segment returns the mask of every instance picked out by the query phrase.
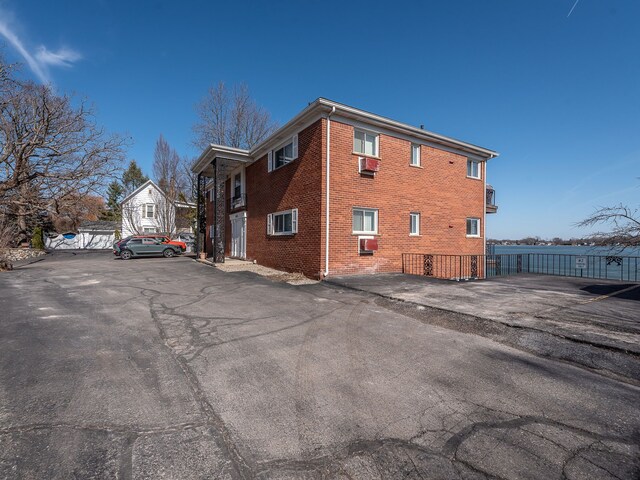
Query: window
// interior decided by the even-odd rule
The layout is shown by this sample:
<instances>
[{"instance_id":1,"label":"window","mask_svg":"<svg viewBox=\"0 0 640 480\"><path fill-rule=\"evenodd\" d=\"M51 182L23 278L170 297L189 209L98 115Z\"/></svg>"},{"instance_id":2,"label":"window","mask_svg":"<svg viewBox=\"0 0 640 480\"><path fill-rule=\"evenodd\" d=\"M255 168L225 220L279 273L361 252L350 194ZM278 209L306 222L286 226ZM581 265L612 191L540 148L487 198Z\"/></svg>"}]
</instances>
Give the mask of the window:
<instances>
[{"instance_id":1,"label":"window","mask_svg":"<svg viewBox=\"0 0 640 480\"><path fill-rule=\"evenodd\" d=\"M379 135L372 133L359 130L354 130L354 152L359 153L365 155L374 156L378 157L378 149Z\"/></svg>"},{"instance_id":2,"label":"window","mask_svg":"<svg viewBox=\"0 0 640 480\"><path fill-rule=\"evenodd\" d=\"M420 213L417 213L413 212L411 213L410 214L410 235L418 236L420 233Z\"/></svg>"},{"instance_id":3,"label":"window","mask_svg":"<svg viewBox=\"0 0 640 480\"><path fill-rule=\"evenodd\" d=\"M234 193L233 195L234 199L239 199L241 196L242 190L241 177L241 173L237 173L234 177Z\"/></svg>"},{"instance_id":4,"label":"window","mask_svg":"<svg viewBox=\"0 0 640 480\"><path fill-rule=\"evenodd\" d=\"M143 233L156 233L156 231L157 231L155 227L144 227L143 229Z\"/></svg>"},{"instance_id":5,"label":"window","mask_svg":"<svg viewBox=\"0 0 640 480\"><path fill-rule=\"evenodd\" d=\"M378 230L378 209L354 208L353 211L353 234L376 234Z\"/></svg>"},{"instance_id":6,"label":"window","mask_svg":"<svg viewBox=\"0 0 640 480\"><path fill-rule=\"evenodd\" d=\"M144 205L143 216L145 218L154 218L154 204L146 204Z\"/></svg>"},{"instance_id":7,"label":"window","mask_svg":"<svg viewBox=\"0 0 640 480\"><path fill-rule=\"evenodd\" d=\"M298 157L298 135L296 134L283 145L280 147L269 152L268 157L268 171L272 171L286 165Z\"/></svg>"},{"instance_id":8,"label":"window","mask_svg":"<svg viewBox=\"0 0 640 480\"><path fill-rule=\"evenodd\" d=\"M481 177L480 172L481 172L480 167L480 163L481 162L469 159L467 161L467 177L478 179L482 178Z\"/></svg>"},{"instance_id":9,"label":"window","mask_svg":"<svg viewBox=\"0 0 640 480\"><path fill-rule=\"evenodd\" d=\"M415 166L420 166L421 162L420 157L420 145L416 144L412 144L411 149L411 158L410 165Z\"/></svg>"},{"instance_id":10,"label":"window","mask_svg":"<svg viewBox=\"0 0 640 480\"><path fill-rule=\"evenodd\" d=\"M467 218L466 223L466 232L467 236L472 237L479 237L480 235L480 219L476 218Z\"/></svg>"},{"instance_id":11,"label":"window","mask_svg":"<svg viewBox=\"0 0 640 480\"><path fill-rule=\"evenodd\" d=\"M298 233L298 209L290 209L292 210L282 211L267 215L267 235L290 235Z\"/></svg>"}]
</instances>

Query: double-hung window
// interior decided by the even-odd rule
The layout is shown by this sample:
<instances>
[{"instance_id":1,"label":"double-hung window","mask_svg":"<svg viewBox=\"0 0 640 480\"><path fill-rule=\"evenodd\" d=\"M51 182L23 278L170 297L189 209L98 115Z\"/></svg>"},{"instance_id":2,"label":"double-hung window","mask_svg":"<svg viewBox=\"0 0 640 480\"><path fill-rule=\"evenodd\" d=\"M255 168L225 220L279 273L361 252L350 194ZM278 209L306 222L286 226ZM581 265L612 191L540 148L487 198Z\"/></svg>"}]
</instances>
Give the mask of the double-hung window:
<instances>
[{"instance_id":1,"label":"double-hung window","mask_svg":"<svg viewBox=\"0 0 640 480\"><path fill-rule=\"evenodd\" d=\"M378 209L360 208L353 208L353 221L352 225L354 234L377 234L378 230Z\"/></svg>"},{"instance_id":2,"label":"double-hung window","mask_svg":"<svg viewBox=\"0 0 640 480\"><path fill-rule=\"evenodd\" d=\"M282 211L267 215L267 235L292 235L298 233L298 209L290 209L292 210Z\"/></svg>"},{"instance_id":3,"label":"double-hung window","mask_svg":"<svg viewBox=\"0 0 640 480\"><path fill-rule=\"evenodd\" d=\"M410 213L410 235L415 236L421 235L420 234L420 213L415 212L411 212L413 213Z\"/></svg>"},{"instance_id":4,"label":"double-hung window","mask_svg":"<svg viewBox=\"0 0 640 480\"><path fill-rule=\"evenodd\" d=\"M288 164L298 158L298 136L297 134L292 137L284 144L268 153L268 171L272 171Z\"/></svg>"},{"instance_id":5,"label":"double-hung window","mask_svg":"<svg viewBox=\"0 0 640 480\"><path fill-rule=\"evenodd\" d=\"M379 148L379 136L378 134L356 129L354 131L354 152L359 154L377 157Z\"/></svg>"},{"instance_id":6,"label":"double-hung window","mask_svg":"<svg viewBox=\"0 0 640 480\"><path fill-rule=\"evenodd\" d=\"M480 179L481 177L481 166L479 161L468 159L467 162L467 177L476 179Z\"/></svg>"},{"instance_id":7,"label":"double-hung window","mask_svg":"<svg viewBox=\"0 0 640 480\"><path fill-rule=\"evenodd\" d=\"M466 218L466 235L469 237L480 237L480 218Z\"/></svg>"},{"instance_id":8,"label":"double-hung window","mask_svg":"<svg viewBox=\"0 0 640 480\"><path fill-rule=\"evenodd\" d=\"M418 144L412 144L411 147L411 154L410 165L413 166L420 166L421 162L420 155L420 145Z\"/></svg>"},{"instance_id":9,"label":"double-hung window","mask_svg":"<svg viewBox=\"0 0 640 480\"><path fill-rule=\"evenodd\" d=\"M144 218L154 218L154 204L145 204L143 214L144 212Z\"/></svg>"}]
</instances>

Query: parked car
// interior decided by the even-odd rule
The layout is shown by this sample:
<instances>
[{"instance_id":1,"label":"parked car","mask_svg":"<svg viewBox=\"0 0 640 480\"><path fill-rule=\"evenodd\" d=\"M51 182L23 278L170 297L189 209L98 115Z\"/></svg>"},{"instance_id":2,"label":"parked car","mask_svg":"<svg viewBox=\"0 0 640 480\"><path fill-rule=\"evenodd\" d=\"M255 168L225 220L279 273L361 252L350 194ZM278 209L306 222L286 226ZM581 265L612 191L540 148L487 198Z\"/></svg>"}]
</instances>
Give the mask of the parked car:
<instances>
[{"instance_id":1,"label":"parked car","mask_svg":"<svg viewBox=\"0 0 640 480\"><path fill-rule=\"evenodd\" d=\"M183 253L187 247L185 242L178 239L173 239L173 240L169 237L165 235L153 234L149 234L145 235L137 235L132 238L153 238L167 244L175 245L181 248Z\"/></svg>"},{"instance_id":2,"label":"parked car","mask_svg":"<svg viewBox=\"0 0 640 480\"><path fill-rule=\"evenodd\" d=\"M113 248L114 255L119 256L122 260L127 260L134 257L159 256L163 256L167 258L182 254L186 247L183 242L172 242L168 237L160 236L131 236L114 243Z\"/></svg>"}]
</instances>

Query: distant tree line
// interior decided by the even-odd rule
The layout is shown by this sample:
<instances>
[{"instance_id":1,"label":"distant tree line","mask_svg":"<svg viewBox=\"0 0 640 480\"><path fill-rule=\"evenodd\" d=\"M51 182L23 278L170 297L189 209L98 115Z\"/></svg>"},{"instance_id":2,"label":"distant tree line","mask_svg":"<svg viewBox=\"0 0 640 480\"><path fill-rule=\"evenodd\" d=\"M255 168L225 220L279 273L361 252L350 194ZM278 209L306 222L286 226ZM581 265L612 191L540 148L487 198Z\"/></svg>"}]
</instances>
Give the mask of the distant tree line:
<instances>
[{"instance_id":1,"label":"distant tree line","mask_svg":"<svg viewBox=\"0 0 640 480\"><path fill-rule=\"evenodd\" d=\"M550 239L546 239L539 237L527 237L519 239L487 239L487 243L492 244L499 244L522 245L532 246L541 245L562 245L569 246L584 245L607 246L634 246L634 243L628 243L633 241L632 237L627 238L619 237L615 239L608 238L598 235L592 235L594 236L574 237L568 239L564 239L559 237L554 237Z\"/></svg>"}]
</instances>

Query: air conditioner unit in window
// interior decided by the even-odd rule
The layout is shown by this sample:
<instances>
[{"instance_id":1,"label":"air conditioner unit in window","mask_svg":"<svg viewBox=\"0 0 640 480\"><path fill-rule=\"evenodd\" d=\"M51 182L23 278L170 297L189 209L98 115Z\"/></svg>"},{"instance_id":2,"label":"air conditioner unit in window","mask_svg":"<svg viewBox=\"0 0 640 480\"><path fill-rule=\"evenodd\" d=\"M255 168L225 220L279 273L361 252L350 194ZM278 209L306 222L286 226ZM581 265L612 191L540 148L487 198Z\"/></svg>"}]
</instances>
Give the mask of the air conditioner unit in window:
<instances>
[{"instance_id":1,"label":"air conditioner unit in window","mask_svg":"<svg viewBox=\"0 0 640 480\"><path fill-rule=\"evenodd\" d=\"M360 173L372 175L379 171L380 161L372 158L360 157L359 161L360 163L359 168L360 166Z\"/></svg>"},{"instance_id":2,"label":"air conditioner unit in window","mask_svg":"<svg viewBox=\"0 0 640 480\"><path fill-rule=\"evenodd\" d=\"M378 240L375 238L360 238L360 253L371 254L378 250Z\"/></svg>"}]
</instances>

